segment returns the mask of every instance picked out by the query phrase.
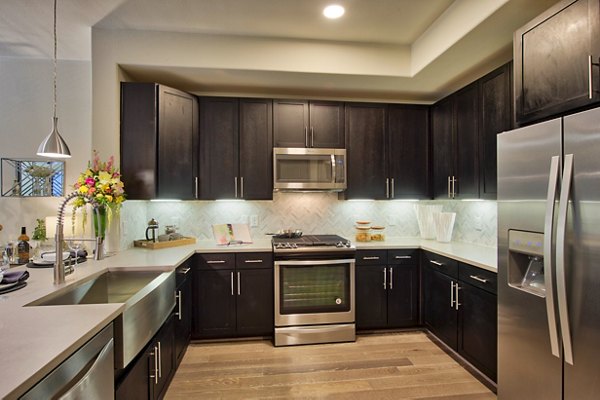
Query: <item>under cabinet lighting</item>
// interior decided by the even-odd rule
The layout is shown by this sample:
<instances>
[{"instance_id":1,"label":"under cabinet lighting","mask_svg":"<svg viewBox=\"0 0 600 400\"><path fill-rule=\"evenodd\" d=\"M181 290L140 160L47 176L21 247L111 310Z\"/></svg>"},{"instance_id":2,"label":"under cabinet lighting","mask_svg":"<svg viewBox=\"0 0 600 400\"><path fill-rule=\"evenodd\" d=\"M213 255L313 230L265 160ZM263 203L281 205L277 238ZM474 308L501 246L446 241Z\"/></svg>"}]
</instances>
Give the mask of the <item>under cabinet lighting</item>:
<instances>
[{"instance_id":1,"label":"under cabinet lighting","mask_svg":"<svg viewBox=\"0 0 600 400\"><path fill-rule=\"evenodd\" d=\"M180 202L183 200L179 199L152 199L149 201L154 202Z\"/></svg>"},{"instance_id":2,"label":"under cabinet lighting","mask_svg":"<svg viewBox=\"0 0 600 400\"><path fill-rule=\"evenodd\" d=\"M245 202L245 200L243 199L217 199L214 201L221 202Z\"/></svg>"},{"instance_id":3,"label":"under cabinet lighting","mask_svg":"<svg viewBox=\"0 0 600 400\"><path fill-rule=\"evenodd\" d=\"M349 199L346 201L353 202L372 202L376 200L372 199Z\"/></svg>"},{"instance_id":4,"label":"under cabinet lighting","mask_svg":"<svg viewBox=\"0 0 600 400\"><path fill-rule=\"evenodd\" d=\"M335 19L339 18L344 15L345 11L344 7L340 5L334 4L328 6L324 8L323 13L323 15L327 18L331 19Z\"/></svg>"},{"instance_id":5,"label":"under cabinet lighting","mask_svg":"<svg viewBox=\"0 0 600 400\"><path fill-rule=\"evenodd\" d=\"M482 202L485 200L481 199L461 199L461 201L466 202Z\"/></svg>"}]
</instances>

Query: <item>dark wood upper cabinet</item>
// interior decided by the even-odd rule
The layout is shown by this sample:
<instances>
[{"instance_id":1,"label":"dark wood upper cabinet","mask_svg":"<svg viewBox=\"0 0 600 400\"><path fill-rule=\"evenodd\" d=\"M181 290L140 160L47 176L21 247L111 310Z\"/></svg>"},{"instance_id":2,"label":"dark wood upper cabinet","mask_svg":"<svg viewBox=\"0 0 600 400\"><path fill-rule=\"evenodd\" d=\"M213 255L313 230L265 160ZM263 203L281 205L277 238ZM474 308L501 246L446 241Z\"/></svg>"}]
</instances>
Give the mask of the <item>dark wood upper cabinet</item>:
<instances>
[{"instance_id":1,"label":"dark wood upper cabinet","mask_svg":"<svg viewBox=\"0 0 600 400\"><path fill-rule=\"evenodd\" d=\"M495 199L497 195L497 135L512 128L512 63L508 63L493 71L480 79L480 137L480 148L479 153L480 169L480 197L486 199Z\"/></svg>"},{"instance_id":2,"label":"dark wood upper cabinet","mask_svg":"<svg viewBox=\"0 0 600 400\"><path fill-rule=\"evenodd\" d=\"M450 197L451 187L452 182L450 181L454 168L454 141L453 137L454 127L454 102L452 97L447 97L432 106L431 117L431 130L433 177L433 196L436 198L446 198Z\"/></svg>"},{"instance_id":3,"label":"dark wood upper cabinet","mask_svg":"<svg viewBox=\"0 0 600 400\"><path fill-rule=\"evenodd\" d=\"M478 128L479 118L479 84L475 82L456 93L455 98L455 117L454 150L455 154L454 161L454 183L453 185L454 197L463 198L479 198L479 132Z\"/></svg>"},{"instance_id":4,"label":"dark wood upper cabinet","mask_svg":"<svg viewBox=\"0 0 600 400\"><path fill-rule=\"evenodd\" d=\"M345 109L346 142L347 158L347 188L344 195L346 199L386 199L389 195L389 186L386 186L387 169L386 148L386 115L387 105L371 103L347 103Z\"/></svg>"},{"instance_id":5,"label":"dark wood upper cabinet","mask_svg":"<svg viewBox=\"0 0 600 400\"><path fill-rule=\"evenodd\" d=\"M516 122L519 126L580 109L600 101L600 64L600 0L563 0L515 32L513 44L515 103L515 112Z\"/></svg>"},{"instance_id":6,"label":"dark wood upper cabinet","mask_svg":"<svg viewBox=\"0 0 600 400\"><path fill-rule=\"evenodd\" d=\"M429 178L430 172L429 143L429 107L425 106L395 105L389 105L388 110L388 155L389 165L390 193L389 197L393 199L424 199L430 197Z\"/></svg>"},{"instance_id":7,"label":"dark wood upper cabinet","mask_svg":"<svg viewBox=\"0 0 600 400\"><path fill-rule=\"evenodd\" d=\"M272 101L265 99L244 99L217 97L205 97L200 100L200 198L205 200L226 199L268 200L272 198Z\"/></svg>"},{"instance_id":8,"label":"dark wood upper cabinet","mask_svg":"<svg viewBox=\"0 0 600 400\"><path fill-rule=\"evenodd\" d=\"M344 148L344 108L343 103L330 101L275 100L273 108L274 147L291 147L302 148L306 147L323 148Z\"/></svg>"},{"instance_id":9,"label":"dark wood upper cabinet","mask_svg":"<svg viewBox=\"0 0 600 400\"><path fill-rule=\"evenodd\" d=\"M120 150L121 170L128 198L145 200L159 198L194 199L196 195L197 161L196 155L198 120L198 105L196 97L178 90L153 83L122 82L121 87L121 117Z\"/></svg>"}]
</instances>

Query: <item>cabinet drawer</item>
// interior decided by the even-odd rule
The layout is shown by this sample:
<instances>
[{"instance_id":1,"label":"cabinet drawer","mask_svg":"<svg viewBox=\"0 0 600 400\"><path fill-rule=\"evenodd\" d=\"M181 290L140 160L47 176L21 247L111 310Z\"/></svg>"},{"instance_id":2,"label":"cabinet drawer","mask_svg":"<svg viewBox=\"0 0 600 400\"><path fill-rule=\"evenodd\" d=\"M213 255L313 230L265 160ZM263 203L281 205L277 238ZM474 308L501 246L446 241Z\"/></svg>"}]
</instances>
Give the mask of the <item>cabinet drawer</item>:
<instances>
[{"instance_id":1,"label":"cabinet drawer","mask_svg":"<svg viewBox=\"0 0 600 400\"><path fill-rule=\"evenodd\" d=\"M198 269L207 270L234 269L235 265L235 253L207 253L205 254L200 254L196 255L196 262L195 264Z\"/></svg>"},{"instance_id":2,"label":"cabinet drawer","mask_svg":"<svg viewBox=\"0 0 600 400\"><path fill-rule=\"evenodd\" d=\"M423 262L431 267L435 270L442 273L454 278L458 278L458 261L430 252L424 252L424 257Z\"/></svg>"},{"instance_id":3,"label":"cabinet drawer","mask_svg":"<svg viewBox=\"0 0 600 400\"><path fill-rule=\"evenodd\" d=\"M479 268L466 264L460 262L459 273L459 279L464 282L468 283L487 291L496 294L497 292L497 275L496 273Z\"/></svg>"},{"instance_id":4,"label":"cabinet drawer","mask_svg":"<svg viewBox=\"0 0 600 400\"><path fill-rule=\"evenodd\" d=\"M258 253L236 253L236 269L250 269L269 268L273 268L273 257L272 253L268 252L262 252Z\"/></svg>"},{"instance_id":5,"label":"cabinet drawer","mask_svg":"<svg viewBox=\"0 0 600 400\"><path fill-rule=\"evenodd\" d=\"M388 250L388 256L387 260L388 264L418 264L419 258L418 253L419 249L395 249L393 250Z\"/></svg>"},{"instance_id":6,"label":"cabinet drawer","mask_svg":"<svg viewBox=\"0 0 600 400\"><path fill-rule=\"evenodd\" d=\"M190 273L192 263L191 262L191 258L183 262L176 270L176 287L178 287L190 276L189 271Z\"/></svg>"},{"instance_id":7,"label":"cabinet drawer","mask_svg":"<svg viewBox=\"0 0 600 400\"><path fill-rule=\"evenodd\" d=\"M361 250L356 252L356 265L385 265L387 262L387 250Z\"/></svg>"}]
</instances>

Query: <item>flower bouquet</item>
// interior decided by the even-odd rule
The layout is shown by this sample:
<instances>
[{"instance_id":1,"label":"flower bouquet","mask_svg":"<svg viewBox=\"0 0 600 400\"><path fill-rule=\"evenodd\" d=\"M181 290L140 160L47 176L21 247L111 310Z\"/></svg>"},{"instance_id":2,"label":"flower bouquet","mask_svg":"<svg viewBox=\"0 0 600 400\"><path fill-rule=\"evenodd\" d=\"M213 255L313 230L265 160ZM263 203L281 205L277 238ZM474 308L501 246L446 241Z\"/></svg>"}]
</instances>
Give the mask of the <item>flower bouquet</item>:
<instances>
[{"instance_id":1,"label":"flower bouquet","mask_svg":"<svg viewBox=\"0 0 600 400\"><path fill-rule=\"evenodd\" d=\"M125 197L124 187L119 170L114 164L114 158L112 155L107 162L102 162L99 157L98 152L94 150L93 155L93 159L89 162L86 170L80 174L76 182L73 186L76 191L81 195L74 200L74 211L78 208L86 205L89 201L88 196L93 197L98 205L98 212L94 212L94 228L96 236L104 239L107 227L108 227L112 218L113 212L118 214ZM84 208L83 214L84 216L84 225L86 218L86 212Z\"/></svg>"}]
</instances>

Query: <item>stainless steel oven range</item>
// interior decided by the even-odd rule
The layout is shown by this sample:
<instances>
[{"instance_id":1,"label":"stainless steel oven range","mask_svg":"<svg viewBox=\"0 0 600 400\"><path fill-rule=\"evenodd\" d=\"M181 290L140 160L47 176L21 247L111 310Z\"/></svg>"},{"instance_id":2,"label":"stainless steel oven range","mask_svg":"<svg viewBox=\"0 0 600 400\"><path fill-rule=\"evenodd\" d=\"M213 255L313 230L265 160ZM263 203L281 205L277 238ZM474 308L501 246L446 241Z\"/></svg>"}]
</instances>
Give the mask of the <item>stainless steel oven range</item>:
<instances>
[{"instance_id":1,"label":"stainless steel oven range","mask_svg":"<svg viewBox=\"0 0 600 400\"><path fill-rule=\"evenodd\" d=\"M275 346L355 341L355 249L349 241L337 235L307 235L299 238L287 239L273 239L274 259L275 299Z\"/></svg>"}]
</instances>

